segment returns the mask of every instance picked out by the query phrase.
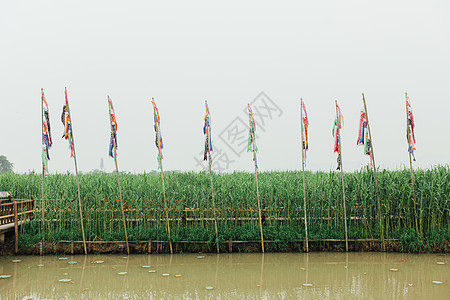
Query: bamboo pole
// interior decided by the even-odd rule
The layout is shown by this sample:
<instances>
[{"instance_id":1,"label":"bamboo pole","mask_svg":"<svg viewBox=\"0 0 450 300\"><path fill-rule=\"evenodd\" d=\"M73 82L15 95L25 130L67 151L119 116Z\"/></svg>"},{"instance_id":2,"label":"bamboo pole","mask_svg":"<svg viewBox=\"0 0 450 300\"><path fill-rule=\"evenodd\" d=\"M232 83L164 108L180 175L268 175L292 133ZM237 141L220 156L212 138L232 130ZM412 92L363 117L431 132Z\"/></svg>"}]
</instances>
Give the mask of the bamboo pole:
<instances>
[{"instance_id":1,"label":"bamboo pole","mask_svg":"<svg viewBox=\"0 0 450 300\"><path fill-rule=\"evenodd\" d=\"M304 140L304 136L303 132L304 130L303 115L303 102L301 98L301 107L300 111L301 121L301 140L302 146L301 144L302 152L302 165L303 185L304 214L305 232L305 236L306 252L309 252L308 231L307 219L306 206L306 197L305 176L305 157L306 145L303 144Z\"/></svg>"},{"instance_id":2,"label":"bamboo pole","mask_svg":"<svg viewBox=\"0 0 450 300\"><path fill-rule=\"evenodd\" d=\"M340 133L340 117L338 105L337 100L335 101L336 107L336 116L338 121L337 128L337 135L339 144L338 145L338 149L340 157L340 161L341 167L340 165L341 175L342 186L343 200L344 216L345 232L345 238L346 252L348 252L348 243L347 222L346 210L345 191L344 185L343 168L342 149L341 147L342 143Z\"/></svg>"},{"instance_id":3,"label":"bamboo pole","mask_svg":"<svg viewBox=\"0 0 450 300\"><path fill-rule=\"evenodd\" d=\"M377 179L377 172L374 155L373 145L373 141L370 128L368 114L365 98L364 93L362 93L362 98L364 106L365 114L366 114L367 126L369 136L370 144L369 143L370 150L372 154L372 159L374 175L376 193L377 199L380 228L381 232L382 250L385 251L384 232L384 227L382 221L381 208L381 204L379 196L378 184Z\"/></svg>"},{"instance_id":4,"label":"bamboo pole","mask_svg":"<svg viewBox=\"0 0 450 300\"><path fill-rule=\"evenodd\" d=\"M208 149L209 169L210 177L211 189L213 208L213 212L215 228L216 239L216 243L217 253L220 253L219 246L218 231L217 224L216 211L214 193L213 183L212 162L211 151L210 147L211 141L211 129L210 124L211 120L209 118L209 122L207 123L208 129L207 129L208 134L207 136L208 140L206 141L208 144L207 151ZM205 106L208 107L207 105L207 101L205 99ZM208 110L208 116L209 114L209 108Z\"/></svg>"},{"instance_id":5,"label":"bamboo pole","mask_svg":"<svg viewBox=\"0 0 450 300\"><path fill-rule=\"evenodd\" d=\"M84 252L86 256L87 254L86 241L85 237L84 224L82 210L82 205L80 193L80 188L78 172L76 155L73 128L73 124L71 118L71 116L67 94L67 88L65 88L66 102L67 109L69 118L71 135L72 137L73 148L74 160L75 170L77 183L78 197L80 215L81 226L83 241Z\"/></svg>"},{"instance_id":6,"label":"bamboo pole","mask_svg":"<svg viewBox=\"0 0 450 300\"><path fill-rule=\"evenodd\" d=\"M44 200L45 190L44 179L45 181L45 169L43 161L42 164L42 194L41 198L42 214L42 248L45 249L44 247L45 239L45 216L44 212L45 206ZM45 146L44 145L44 110L43 105L44 97L43 90L41 87L41 139L42 143L41 147ZM42 256L42 252L41 250L41 254Z\"/></svg>"},{"instance_id":7,"label":"bamboo pole","mask_svg":"<svg viewBox=\"0 0 450 300\"><path fill-rule=\"evenodd\" d=\"M15 254L19 253L18 252L18 237L19 233L18 228L19 224L18 217L18 208L17 201L15 198L13 201L14 217L14 221L15 239Z\"/></svg>"},{"instance_id":8,"label":"bamboo pole","mask_svg":"<svg viewBox=\"0 0 450 300\"><path fill-rule=\"evenodd\" d=\"M415 192L414 183L414 176L412 164L412 156L411 152L412 150L412 146L410 142L410 136L408 110L408 104L407 106L408 101L408 97L406 91L405 94L405 99L406 113L407 133L408 149L411 178L412 196L413 194L414 219L416 230L416 231L419 235L419 230L417 221L416 202Z\"/></svg>"},{"instance_id":9,"label":"bamboo pole","mask_svg":"<svg viewBox=\"0 0 450 300\"><path fill-rule=\"evenodd\" d=\"M170 253L173 254L173 251L171 237L170 229L169 218L167 203L165 189L164 175L163 168L162 154L161 143L161 139L158 125L157 127L155 123L156 136L158 147L158 152L160 164L161 174L162 184L164 203L164 207L166 215L166 220L169 239L169 241ZM156 110L156 106L154 105L153 107L155 116L157 114ZM152 102L154 102L154 100L152 97Z\"/></svg>"},{"instance_id":10,"label":"bamboo pole","mask_svg":"<svg viewBox=\"0 0 450 300\"><path fill-rule=\"evenodd\" d=\"M252 143L253 157L255 168L256 189L257 193L258 210L259 216L259 220L261 239L262 253L264 253L264 240L262 227L262 223L261 210L259 193L258 178L258 174L257 169L258 171L257 162L256 152L255 145L255 138L254 133L251 129L251 139ZM250 106L248 103L248 107L249 115L250 117L251 111Z\"/></svg>"},{"instance_id":11,"label":"bamboo pole","mask_svg":"<svg viewBox=\"0 0 450 300\"><path fill-rule=\"evenodd\" d=\"M117 156L117 146L116 141L113 137L114 158L115 165L119 192L121 208L123 222L125 234L127 251L128 256L130 254L129 250L129 246L127 232L126 221L124 211L123 200L121 187L119 174ZM109 114L111 130L112 134L114 130L118 130L113 128L113 122L111 112L111 104L110 106L111 101L108 95L108 102Z\"/></svg>"}]
</instances>

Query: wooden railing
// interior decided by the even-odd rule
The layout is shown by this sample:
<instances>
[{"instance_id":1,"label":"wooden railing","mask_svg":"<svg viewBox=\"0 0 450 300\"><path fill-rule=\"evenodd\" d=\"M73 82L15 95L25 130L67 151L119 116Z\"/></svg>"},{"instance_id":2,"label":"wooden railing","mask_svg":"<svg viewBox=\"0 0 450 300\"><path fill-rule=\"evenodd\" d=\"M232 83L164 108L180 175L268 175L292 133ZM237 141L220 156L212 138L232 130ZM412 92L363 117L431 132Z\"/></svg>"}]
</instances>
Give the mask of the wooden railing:
<instances>
[{"instance_id":1,"label":"wooden railing","mask_svg":"<svg viewBox=\"0 0 450 300\"><path fill-rule=\"evenodd\" d=\"M5 203L0 204L0 225L4 225L16 222L15 221L15 215L17 215L17 218L21 218L22 215L31 215L34 211L34 199L15 199L11 202Z\"/></svg>"}]
</instances>

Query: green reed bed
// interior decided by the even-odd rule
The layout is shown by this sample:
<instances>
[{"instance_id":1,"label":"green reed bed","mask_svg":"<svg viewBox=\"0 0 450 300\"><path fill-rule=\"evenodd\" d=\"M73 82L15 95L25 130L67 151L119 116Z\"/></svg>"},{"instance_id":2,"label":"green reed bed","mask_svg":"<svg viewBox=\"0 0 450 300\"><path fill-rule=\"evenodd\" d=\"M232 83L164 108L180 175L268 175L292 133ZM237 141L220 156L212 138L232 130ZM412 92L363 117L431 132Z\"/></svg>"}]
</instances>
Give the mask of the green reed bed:
<instances>
[{"instance_id":1,"label":"green reed bed","mask_svg":"<svg viewBox=\"0 0 450 300\"><path fill-rule=\"evenodd\" d=\"M450 239L450 166L438 166L430 169L415 171L415 183L416 202L412 196L410 170L389 171L380 169L378 176L382 220L386 239L396 239L405 243L405 251L417 251L425 245L447 249ZM209 173L175 173L167 172L165 176L171 230L173 241L215 241ZM300 172L287 171L283 172L262 172L259 176L264 235L266 240L289 242L302 239L304 235L302 176ZM255 179L252 173L236 172L231 174L213 175L220 242L229 239L246 241L259 239L259 231ZM120 174L129 241L148 240L167 240L161 183L160 176L145 174ZM80 174L80 183L87 240L124 241L124 235L116 176L112 174ZM307 213L310 239L344 239L342 193L339 174L335 172L306 172ZM47 241L72 240L81 240L81 230L77 200L76 178L70 174L48 175L45 182L46 211L45 235ZM349 233L349 238L380 238L380 226L372 171L368 168L344 175ZM29 198L33 196L36 200L36 209L40 212L41 174L4 174L0 175L0 190L10 190L15 198ZM21 227L22 239L33 243L41 239L41 212L35 213L32 221Z\"/></svg>"}]
</instances>

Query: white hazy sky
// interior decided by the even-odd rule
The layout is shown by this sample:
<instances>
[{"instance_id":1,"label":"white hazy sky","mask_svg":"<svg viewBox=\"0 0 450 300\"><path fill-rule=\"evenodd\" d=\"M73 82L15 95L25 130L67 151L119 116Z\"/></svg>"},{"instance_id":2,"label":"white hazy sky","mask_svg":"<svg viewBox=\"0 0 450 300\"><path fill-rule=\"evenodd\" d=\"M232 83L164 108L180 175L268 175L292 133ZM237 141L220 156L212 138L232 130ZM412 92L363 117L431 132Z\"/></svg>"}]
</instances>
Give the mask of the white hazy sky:
<instances>
[{"instance_id":1,"label":"white hazy sky","mask_svg":"<svg viewBox=\"0 0 450 300\"><path fill-rule=\"evenodd\" d=\"M367 164L369 159L356 144L362 91L366 96L377 164L383 168L396 169L408 164L404 94L410 95L416 120L417 160L416 167L425 168L438 164L450 164L449 88L450 84L450 2L446 1L233 1L49 1L1 0L0 5L0 114L0 155L5 155L13 163L15 172L41 171L40 89L44 88L50 108L54 145L50 152L49 172L73 172L67 141L60 138L63 131L60 116L64 100L64 86L68 88L79 169L85 172L98 168L103 157L106 171L114 170L113 160L108 158L109 128L107 94L111 97L115 106L118 124L119 164L121 170L133 172L151 171L157 168L150 98L155 97L161 116L161 127L165 144L164 165L167 170L201 170L195 159L202 160L204 100L208 100L212 116L213 145L231 160L230 164L219 164L225 170L253 170L251 153L235 154L218 136L232 121L238 118L249 124L243 109L263 91L281 110L257 122L260 170L295 170L301 167L299 99L304 98L310 121L310 147L307 167L312 170L329 170L337 167L331 132L335 112L334 101L338 99L346 123L342 133L344 170L356 170Z\"/></svg>"}]
</instances>

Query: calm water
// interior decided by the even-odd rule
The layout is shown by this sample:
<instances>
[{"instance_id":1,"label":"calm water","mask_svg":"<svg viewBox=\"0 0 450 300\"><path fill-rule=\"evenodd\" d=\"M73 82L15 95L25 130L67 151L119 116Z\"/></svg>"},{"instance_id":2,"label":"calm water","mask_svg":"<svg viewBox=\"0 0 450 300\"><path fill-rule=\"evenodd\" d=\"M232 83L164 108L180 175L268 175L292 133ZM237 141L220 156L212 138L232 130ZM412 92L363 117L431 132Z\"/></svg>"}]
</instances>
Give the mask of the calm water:
<instances>
[{"instance_id":1,"label":"calm water","mask_svg":"<svg viewBox=\"0 0 450 300\"><path fill-rule=\"evenodd\" d=\"M0 257L0 275L13 275L9 278L0 280L0 299L6 299L198 299L321 299L325 298L338 299L450 299L450 255L419 254L349 253L273 254L263 254L226 254L129 255L50 256L43 257L35 256ZM59 282L60 279L67 279L67 283ZM443 284L431 283L437 280ZM125 271L125 275L117 274ZM15 259L21 262L11 262Z\"/></svg>"}]
</instances>

